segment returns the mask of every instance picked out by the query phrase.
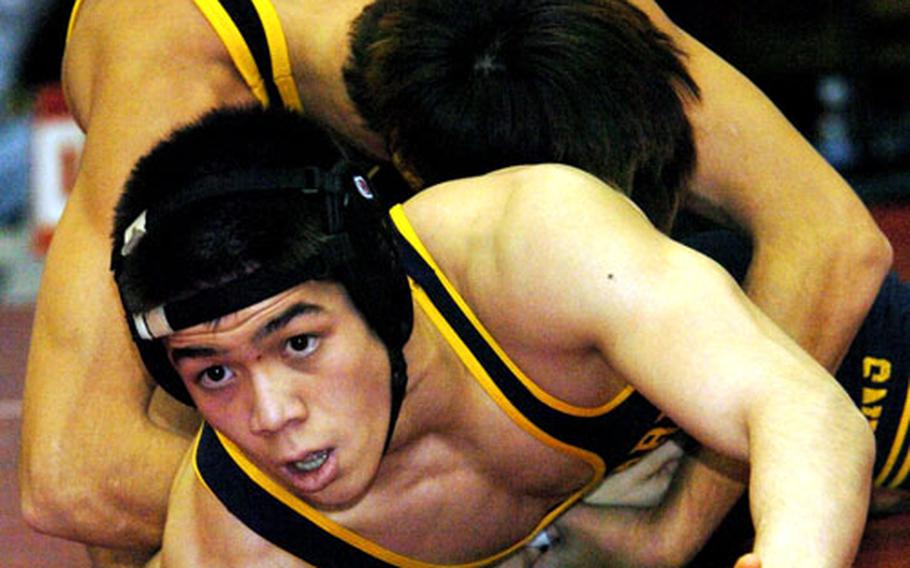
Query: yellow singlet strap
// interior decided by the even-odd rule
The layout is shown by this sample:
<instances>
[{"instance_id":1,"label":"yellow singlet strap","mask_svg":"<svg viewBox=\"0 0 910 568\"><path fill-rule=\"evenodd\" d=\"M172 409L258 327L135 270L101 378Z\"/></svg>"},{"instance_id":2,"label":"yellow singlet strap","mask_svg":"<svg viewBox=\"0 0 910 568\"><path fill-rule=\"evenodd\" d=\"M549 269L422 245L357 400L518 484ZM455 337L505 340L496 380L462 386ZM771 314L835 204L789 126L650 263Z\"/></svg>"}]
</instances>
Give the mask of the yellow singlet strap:
<instances>
[{"instance_id":1,"label":"yellow singlet strap","mask_svg":"<svg viewBox=\"0 0 910 568\"><path fill-rule=\"evenodd\" d=\"M300 112L304 110L293 74L285 35L273 5L270 0L253 0L253 4L264 27L271 56L273 79L278 89L285 107Z\"/></svg>"},{"instance_id":2,"label":"yellow singlet strap","mask_svg":"<svg viewBox=\"0 0 910 568\"><path fill-rule=\"evenodd\" d=\"M582 417L594 417L607 414L626 400L635 392L631 386L625 387L612 399L597 407L581 407L570 404L546 392L527 376L500 346L437 265L406 217L403 206L399 204L391 208L389 212L395 226L437 275L451 297L485 341L509 369L536 398L551 407L565 414Z\"/></svg>"},{"instance_id":3,"label":"yellow singlet strap","mask_svg":"<svg viewBox=\"0 0 910 568\"><path fill-rule=\"evenodd\" d=\"M254 58L240 31L218 0L193 0L222 41L241 76L261 105L268 106L269 99L264 82L260 74Z\"/></svg>"},{"instance_id":4,"label":"yellow singlet strap","mask_svg":"<svg viewBox=\"0 0 910 568\"><path fill-rule=\"evenodd\" d=\"M458 564L437 564L420 561L391 551L373 542L337 523L306 503L273 480L248 459L239 448L215 429L218 440L230 458L253 482L275 498L327 532L342 540L387 563L405 568L479 568L501 560L526 545L559 514L566 508L561 506L546 516L530 535L506 549L492 556L473 562ZM214 493L199 470L195 453L198 452L202 429L194 442L194 456L193 461L196 477L210 492Z\"/></svg>"},{"instance_id":5,"label":"yellow singlet strap","mask_svg":"<svg viewBox=\"0 0 910 568\"><path fill-rule=\"evenodd\" d=\"M218 0L193 0L222 41L241 76L261 105L268 106L270 102L264 79L261 75L250 50L242 34ZM251 0L260 19L265 33L271 60L273 80L281 97L284 107L302 113L303 107L292 69L285 35L276 11L270 0ZM75 0L67 26L66 41L70 39L83 0Z\"/></svg>"},{"instance_id":6,"label":"yellow singlet strap","mask_svg":"<svg viewBox=\"0 0 910 568\"><path fill-rule=\"evenodd\" d=\"M66 35L66 42L68 42L72 33L78 12L82 4L83 0L75 0L70 16L68 23Z\"/></svg>"}]
</instances>

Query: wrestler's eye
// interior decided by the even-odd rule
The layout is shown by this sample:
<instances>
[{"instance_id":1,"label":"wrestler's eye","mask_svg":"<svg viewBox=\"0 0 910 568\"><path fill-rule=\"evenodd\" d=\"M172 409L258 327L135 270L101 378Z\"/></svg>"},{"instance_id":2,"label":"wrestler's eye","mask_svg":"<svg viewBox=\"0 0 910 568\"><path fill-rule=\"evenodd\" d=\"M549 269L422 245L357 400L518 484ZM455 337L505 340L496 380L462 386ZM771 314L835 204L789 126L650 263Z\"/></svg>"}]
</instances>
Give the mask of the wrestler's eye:
<instances>
[{"instance_id":1,"label":"wrestler's eye","mask_svg":"<svg viewBox=\"0 0 910 568\"><path fill-rule=\"evenodd\" d=\"M289 338L285 343L285 351L287 355L297 358L301 357L305 357L309 355L316 349L319 344L319 336L308 334L301 334Z\"/></svg>"},{"instance_id":2,"label":"wrestler's eye","mask_svg":"<svg viewBox=\"0 0 910 568\"><path fill-rule=\"evenodd\" d=\"M229 367L222 365L217 365L206 368L197 375L197 382L202 386L206 388L213 389L222 388L234 375Z\"/></svg>"}]
</instances>

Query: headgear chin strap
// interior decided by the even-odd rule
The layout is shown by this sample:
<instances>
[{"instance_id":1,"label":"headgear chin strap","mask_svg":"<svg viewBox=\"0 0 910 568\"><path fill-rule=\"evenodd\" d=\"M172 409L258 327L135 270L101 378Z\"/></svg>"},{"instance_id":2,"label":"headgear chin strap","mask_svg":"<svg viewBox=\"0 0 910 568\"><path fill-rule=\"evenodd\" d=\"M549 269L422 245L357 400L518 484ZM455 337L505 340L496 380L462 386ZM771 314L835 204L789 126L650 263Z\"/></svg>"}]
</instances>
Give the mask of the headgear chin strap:
<instances>
[{"instance_id":1,"label":"headgear chin strap","mask_svg":"<svg viewBox=\"0 0 910 568\"><path fill-rule=\"evenodd\" d=\"M390 422L384 445L388 449L407 386L407 371L402 349L409 335L412 317L409 294L402 322L385 322L389 317L380 306L389 305L389 298L374 297L379 287L371 286L375 275L361 274L356 269L359 252L349 233L359 227L348 227L352 208L357 208L357 202L372 201L374 196L366 177L358 173L347 162L340 162L329 172L315 167L255 169L207 175L189 185L177 195L143 211L115 242L111 262L130 330L145 365L155 380L170 394L185 404L194 405L182 380L171 364L160 339L180 330L217 319L269 298L308 280L335 278L344 285L355 304L385 345L391 368L391 399ZM172 214L192 204L237 194L253 199L276 192L286 191L325 196L326 227L329 237L320 246L320 253L288 269L278 270L265 266L227 282L199 290L144 311L130 311L119 280L125 262L147 236L165 227L164 221ZM389 254L398 254L393 248L388 248Z\"/></svg>"}]
</instances>

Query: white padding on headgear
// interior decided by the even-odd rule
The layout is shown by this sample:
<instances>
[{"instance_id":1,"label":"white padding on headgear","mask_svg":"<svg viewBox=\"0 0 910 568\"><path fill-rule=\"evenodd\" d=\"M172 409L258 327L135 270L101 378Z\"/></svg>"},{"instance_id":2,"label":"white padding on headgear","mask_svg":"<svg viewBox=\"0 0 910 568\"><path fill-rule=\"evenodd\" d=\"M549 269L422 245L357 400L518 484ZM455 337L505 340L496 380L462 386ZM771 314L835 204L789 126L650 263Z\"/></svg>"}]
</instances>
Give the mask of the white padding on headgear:
<instances>
[{"instance_id":1,"label":"white padding on headgear","mask_svg":"<svg viewBox=\"0 0 910 568\"><path fill-rule=\"evenodd\" d=\"M164 306L159 306L147 312L139 314L133 314L133 320L138 334L142 339L151 340L169 335L175 333L168 321L164 310Z\"/></svg>"},{"instance_id":2,"label":"white padding on headgear","mask_svg":"<svg viewBox=\"0 0 910 568\"><path fill-rule=\"evenodd\" d=\"M123 245L121 249L121 255L125 256L129 255L141 239L146 233L146 215L147 211L143 211L127 228L124 232L124 236Z\"/></svg>"}]
</instances>

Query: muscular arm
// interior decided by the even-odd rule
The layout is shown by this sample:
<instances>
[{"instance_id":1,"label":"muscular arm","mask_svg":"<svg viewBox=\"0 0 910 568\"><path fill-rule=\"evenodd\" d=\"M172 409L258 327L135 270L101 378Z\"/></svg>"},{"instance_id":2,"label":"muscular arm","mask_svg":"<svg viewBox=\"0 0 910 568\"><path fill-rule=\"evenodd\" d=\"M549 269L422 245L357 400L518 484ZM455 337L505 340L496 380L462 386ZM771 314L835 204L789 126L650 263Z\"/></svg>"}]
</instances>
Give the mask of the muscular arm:
<instances>
[{"instance_id":1,"label":"muscular arm","mask_svg":"<svg viewBox=\"0 0 910 568\"><path fill-rule=\"evenodd\" d=\"M88 2L84 5L66 53L64 80L71 109L87 133L77 182L50 249L39 294L24 396L22 449L20 467L23 512L27 522L40 531L85 542L109 546L151 549L160 543L168 487L187 443L185 438L153 424L146 411L152 390L128 335L109 269L111 213L122 183L135 160L176 124L192 119L230 94L231 78L209 58L202 40L207 29L190 2Z\"/></svg>"},{"instance_id":2,"label":"muscular arm","mask_svg":"<svg viewBox=\"0 0 910 568\"><path fill-rule=\"evenodd\" d=\"M749 298L828 370L835 370L867 311L891 262L891 247L853 191L749 80L670 21L656 3L650 0L630 0L639 7L688 54L688 68L703 91L701 101L690 106L690 117L694 125L699 162L689 203L692 208L723 223L734 223L746 229L754 238L755 252L745 285ZM708 501L677 499L672 507L664 507L638 520L651 531L663 531L662 543L672 534L677 541L665 549L669 566L696 552L716 525L706 520L721 517L745 489L744 484L718 482L710 487L714 498ZM593 509L573 518L572 531L585 531L585 521L591 522L590 529L603 535L607 526L597 525ZM629 533L612 544L634 543ZM702 514L688 514L687 507L693 507Z\"/></svg>"},{"instance_id":3,"label":"muscular arm","mask_svg":"<svg viewBox=\"0 0 910 568\"><path fill-rule=\"evenodd\" d=\"M693 208L722 221L731 221L751 233L755 244L755 253L745 286L750 299L829 371L835 370L875 296L892 260L890 245L850 186L808 143L755 85L715 54L672 23L653 0L632 0L688 54L687 66L702 90L701 101L690 106L698 154L698 164L690 201Z\"/></svg>"},{"instance_id":4,"label":"muscular arm","mask_svg":"<svg viewBox=\"0 0 910 568\"><path fill-rule=\"evenodd\" d=\"M616 195L603 191L580 195L570 192L571 180L547 179L547 187L554 187L553 203L547 204L550 193L537 188L531 206L540 208L540 215L532 211L521 222L536 229L515 250L536 250L537 255L504 267L524 301L525 313L547 323L548 333L569 341L577 331L596 330L594 340L610 365L683 428L707 446L728 456L749 462L753 518L757 532L756 549L766 567L791 565L793 557L810 566L849 566L864 527L873 450L871 431L836 381L753 306L716 264L658 234L637 215L625 215ZM573 274L573 294L563 294L565 274ZM547 298L546 306L526 301L531 289L538 298ZM579 319L559 320L560 315L575 313ZM544 245L558 241L558 249ZM567 254L563 251L585 251L581 254Z\"/></svg>"},{"instance_id":5,"label":"muscular arm","mask_svg":"<svg viewBox=\"0 0 910 568\"><path fill-rule=\"evenodd\" d=\"M643 568L680 567L689 563L738 498L745 486L748 470L743 464L702 448L696 453L683 458L664 501L652 508L617 506L609 501L602 502L596 494L568 511L556 523L557 543L533 563L534 568L629 567Z\"/></svg>"}]
</instances>

